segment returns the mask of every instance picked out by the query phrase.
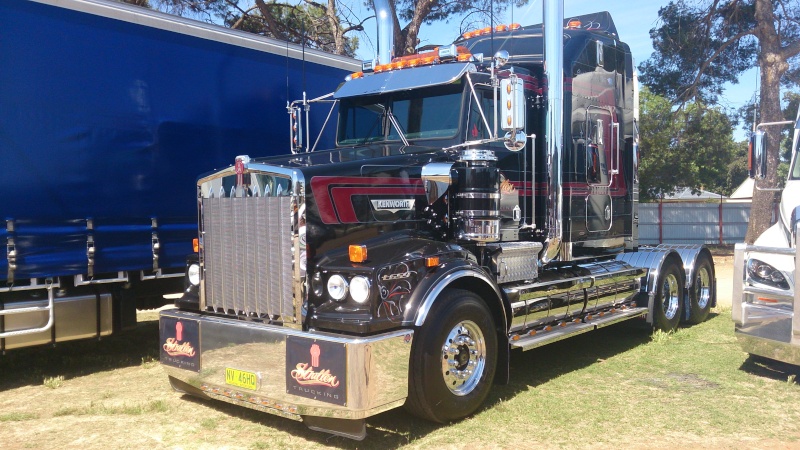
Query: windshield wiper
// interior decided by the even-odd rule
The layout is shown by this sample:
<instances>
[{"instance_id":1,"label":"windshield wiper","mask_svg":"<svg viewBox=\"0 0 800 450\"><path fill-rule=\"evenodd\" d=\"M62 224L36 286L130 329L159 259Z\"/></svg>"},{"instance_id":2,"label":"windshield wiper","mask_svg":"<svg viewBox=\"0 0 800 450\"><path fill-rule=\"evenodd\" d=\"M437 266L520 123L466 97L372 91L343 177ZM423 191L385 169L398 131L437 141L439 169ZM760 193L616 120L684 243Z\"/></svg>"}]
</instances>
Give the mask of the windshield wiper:
<instances>
[{"instance_id":1,"label":"windshield wiper","mask_svg":"<svg viewBox=\"0 0 800 450\"><path fill-rule=\"evenodd\" d=\"M389 108L386 112L388 118L397 131L400 138L403 142L406 147L410 145L404 133L392 112Z\"/></svg>"}]
</instances>

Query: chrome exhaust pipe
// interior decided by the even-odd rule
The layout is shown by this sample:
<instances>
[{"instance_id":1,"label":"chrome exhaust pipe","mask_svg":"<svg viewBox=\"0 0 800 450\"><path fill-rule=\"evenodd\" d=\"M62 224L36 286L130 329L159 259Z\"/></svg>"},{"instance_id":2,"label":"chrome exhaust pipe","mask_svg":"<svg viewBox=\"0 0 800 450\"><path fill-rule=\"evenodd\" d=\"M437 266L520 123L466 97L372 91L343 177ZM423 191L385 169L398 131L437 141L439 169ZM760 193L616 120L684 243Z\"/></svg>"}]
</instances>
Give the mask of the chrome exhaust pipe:
<instances>
[{"instance_id":1,"label":"chrome exhaust pipe","mask_svg":"<svg viewBox=\"0 0 800 450\"><path fill-rule=\"evenodd\" d=\"M547 110L545 134L545 141L547 148L548 187L547 202L547 237L541 259L545 264L555 260L559 255L563 237L563 196L561 163L563 140L563 104L564 92L563 81L564 77L563 66L563 24L564 20L563 5L563 0L545 0L543 4L544 32L545 49L544 54L544 65L547 82Z\"/></svg>"},{"instance_id":2,"label":"chrome exhaust pipe","mask_svg":"<svg viewBox=\"0 0 800 450\"><path fill-rule=\"evenodd\" d=\"M377 53L378 64L386 64L391 63L394 55L394 31L393 12L388 0L373 0L373 5L376 13L378 42L378 48Z\"/></svg>"}]
</instances>

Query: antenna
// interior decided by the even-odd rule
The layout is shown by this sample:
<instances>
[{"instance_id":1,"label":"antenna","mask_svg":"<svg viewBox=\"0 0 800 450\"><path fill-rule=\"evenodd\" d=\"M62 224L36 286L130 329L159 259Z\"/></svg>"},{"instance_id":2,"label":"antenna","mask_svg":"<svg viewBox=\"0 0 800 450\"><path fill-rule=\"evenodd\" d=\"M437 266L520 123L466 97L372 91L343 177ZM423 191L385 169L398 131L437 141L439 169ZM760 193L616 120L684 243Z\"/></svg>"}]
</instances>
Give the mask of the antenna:
<instances>
[{"instance_id":1,"label":"antenna","mask_svg":"<svg viewBox=\"0 0 800 450\"><path fill-rule=\"evenodd\" d=\"M286 92L287 108L291 100L290 99L290 90L289 85L290 87L289 68L289 42L287 38L286 43Z\"/></svg>"}]
</instances>

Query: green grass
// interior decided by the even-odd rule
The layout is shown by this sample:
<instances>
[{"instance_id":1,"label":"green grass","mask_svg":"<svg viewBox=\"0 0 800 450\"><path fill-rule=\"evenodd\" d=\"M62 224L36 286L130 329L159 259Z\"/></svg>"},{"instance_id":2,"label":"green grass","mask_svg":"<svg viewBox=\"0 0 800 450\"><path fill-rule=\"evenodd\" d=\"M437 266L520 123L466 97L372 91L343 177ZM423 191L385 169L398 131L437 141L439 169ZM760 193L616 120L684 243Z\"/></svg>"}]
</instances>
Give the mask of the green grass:
<instances>
[{"instance_id":1,"label":"green grass","mask_svg":"<svg viewBox=\"0 0 800 450\"><path fill-rule=\"evenodd\" d=\"M734 336L729 310L717 311L707 322L670 333L653 333L641 322L622 323L526 352L511 352L510 382L493 386L482 410L462 421L447 425L435 424L413 417L400 408L367 418L367 440L357 442L308 430L302 423L215 401L203 401L171 393L155 362L157 328L149 324L136 332L100 341L44 351L9 352L0 368L16 370L17 378L0 370L0 389L26 386L19 394L29 395L28 385L43 389L42 380L61 377L73 392L77 382L103 387L92 401L57 403L64 388L49 395L54 403L49 412L0 414L0 422L24 422L74 416L77 423L92 417L109 417L134 436L149 432L155 422L170 423L178 413L182 425L190 432L166 438L165 445L186 448L231 446L239 448L321 448L330 447L368 449L400 448L500 448L669 447L688 448L793 447L800 444L800 386L797 381L800 368L748 356L740 348ZM145 375L140 382L110 386L91 379L118 368L126 368L126 376ZM163 391L163 400L143 400L130 392Z\"/></svg>"},{"instance_id":2,"label":"green grass","mask_svg":"<svg viewBox=\"0 0 800 450\"><path fill-rule=\"evenodd\" d=\"M39 418L38 414L31 413L27 413L13 412L14 413L0 414L0 422L17 422L37 419Z\"/></svg>"},{"instance_id":3,"label":"green grass","mask_svg":"<svg viewBox=\"0 0 800 450\"><path fill-rule=\"evenodd\" d=\"M56 389L64 385L64 376L59 375L54 377L48 377L44 378L43 382L44 386L52 389Z\"/></svg>"},{"instance_id":4,"label":"green grass","mask_svg":"<svg viewBox=\"0 0 800 450\"><path fill-rule=\"evenodd\" d=\"M454 435L473 446L511 447L540 444L561 447L648 445L650 438L669 439L678 447L696 446L708 439L730 439L733 435L795 443L800 436L800 386L794 383L793 372L800 368L749 358L735 340L729 311L723 311L705 323L670 333L653 333L634 323L623 323L524 353L512 353L510 381L508 385L494 386L483 410L467 420L448 426L435 426L406 415L398 421L396 411L368 420L371 434L394 439L396 444L447 446Z\"/></svg>"},{"instance_id":5,"label":"green grass","mask_svg":"<svg viewBox=\"0 0 800 450\"><path fill-rule=\"evenodd\" d=\"M80 407L68 407L59 409L53 413L53 417L75 416L106 415L140 415L154 413L164 413L170 411L167 403L163 400L154 400L144 404L105 405L107 404L90 402L88 405Z\"/></svg>"}]
</instances>

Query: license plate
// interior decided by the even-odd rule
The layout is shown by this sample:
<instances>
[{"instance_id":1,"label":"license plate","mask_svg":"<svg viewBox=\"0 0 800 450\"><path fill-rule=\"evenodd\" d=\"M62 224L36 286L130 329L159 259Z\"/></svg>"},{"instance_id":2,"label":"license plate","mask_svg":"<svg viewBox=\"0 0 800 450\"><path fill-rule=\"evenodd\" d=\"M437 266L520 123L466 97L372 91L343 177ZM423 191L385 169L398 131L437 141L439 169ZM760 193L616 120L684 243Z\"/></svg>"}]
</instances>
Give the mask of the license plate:
<instances>
[{"instance_id":1,"label":"license plate","mask_svg":"<svg viewBox=\"0 0 800 450\"><path fill-rule=\"evenodd\" d=\"M258 376L256 373L230 368L226 368L225 374L226 384L250 390L256 390L258 386Z\"/></svg>"}]
</instances>

